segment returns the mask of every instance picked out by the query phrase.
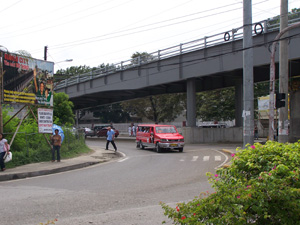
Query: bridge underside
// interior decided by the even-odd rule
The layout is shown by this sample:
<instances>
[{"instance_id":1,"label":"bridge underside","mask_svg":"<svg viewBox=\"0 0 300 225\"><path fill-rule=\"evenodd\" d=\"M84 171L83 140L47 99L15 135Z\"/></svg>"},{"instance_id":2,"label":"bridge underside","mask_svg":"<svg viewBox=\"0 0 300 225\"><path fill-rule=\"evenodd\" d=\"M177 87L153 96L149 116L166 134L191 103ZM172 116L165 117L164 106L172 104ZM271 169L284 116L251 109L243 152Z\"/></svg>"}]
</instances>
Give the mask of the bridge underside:
<instances>
[{"instance_id":1,"label":"bridge underside","mask_svg":"<svg viewBox=\"0 0 300 225\"><path fill-rule=\"evenodd\" d=\"M173 93L186 93L187 87L186 80L179 80L179 81L163 84L152 86L148 86L143 88L131 90L118 90L104 91L96 93L87 94L75 97L70 97L70 99L74 104L76 109L84 109L102 105L110 104L138 98L142 98L153 95L157 95ZM195 77L196 87L196 92L200 92L230 87L234 87L237 80L241 80L243 77L243 69L238 69L236 70L227 72L212 74L208 76L199 77ZM268 81L270 77L270 70L269 65L262 65L254 67L254 82L261 82ZM294 77L300 75L300 59L299 59L289 61L289 78ZM276 64L276 79L278 79L278 69L278 64Z\"/></svg>"}]
</instances>

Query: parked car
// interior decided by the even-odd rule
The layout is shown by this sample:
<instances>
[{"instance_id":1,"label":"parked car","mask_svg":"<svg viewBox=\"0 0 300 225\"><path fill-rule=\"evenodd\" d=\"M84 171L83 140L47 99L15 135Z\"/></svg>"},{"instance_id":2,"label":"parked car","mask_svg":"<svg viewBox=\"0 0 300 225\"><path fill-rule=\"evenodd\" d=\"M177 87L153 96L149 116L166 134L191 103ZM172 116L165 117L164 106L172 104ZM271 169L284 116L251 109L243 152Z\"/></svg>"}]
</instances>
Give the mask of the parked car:
<instances>
[{"instance_id":1,"label":"parked car","mask_svg":"<svg viewBox=\"0 0 300 225\"><path fill-rule=\"evenodd\" d=\"M108 128L106 127L103 128L97 131L97 136L100 137L107 137L107 132ZM112 128L115 132L115 137L118 137L119 133L119 131L114 128Z\"/></svg>"},{"instance_id":2,"label":"parked car","mask_svg":"<svg viewBox=\"0 0 300 225\"><path fill-rule=\"evenodd\" d=\"M138 125L136 135L136 140L137 148L143 149L147 147L155 149L158 153L162 152L162 149L176 149L180 151L178 152L183 152L184 144L184 137L178 133L177 128L173 125L166 125L148 124L144 124L142 125Z\"/></svg>"},{"instance_id":3,"label":"parked car","mask_svg":"<svg viewBox=\"0 0 300 225\"><path fill-rule=\"evenodd\" d=\"M97 132L97 131L102 129L103 128L110 126L111 125L103 125L99 126L94 126L94 128L93 128L95 132L96 134Z\"/></svg>"},{"instance_id":4,"label":"parked car","mask_svg":"<svg viewBox=\"0 0 300 225\"><path fill-rule=\"evenodd\" d=\"M85 136L86 137L91 136L92 137L96 135L94 130L93 130L89 128L84 128Z\"/></svg>"}]
</instances>

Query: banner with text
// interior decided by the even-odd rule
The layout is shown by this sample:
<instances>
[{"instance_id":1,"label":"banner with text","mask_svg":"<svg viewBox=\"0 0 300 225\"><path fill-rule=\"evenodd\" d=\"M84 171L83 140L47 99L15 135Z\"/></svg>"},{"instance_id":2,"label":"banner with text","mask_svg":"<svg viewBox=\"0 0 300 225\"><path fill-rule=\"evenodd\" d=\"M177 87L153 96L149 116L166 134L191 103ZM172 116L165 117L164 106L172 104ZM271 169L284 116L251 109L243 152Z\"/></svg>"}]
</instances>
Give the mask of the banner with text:
<instances>
[{"instance_id":1,"label":"banner with text","mask_svg":"<svg viewBox=\"0 0 300 225\"><path fill-rule=\"evenodd\" d=\"M38 108L38 121L39 133L52 133L53 119L53 110L51 109L42 108Z\"/></svg>"},{"instance_id":2,"label":"banner with text","mask_svg":"<svg viewBox=\"0 0 300 225\"><path fill-rule=\"evenodd\" d=\"M3 101L7 103L11 103L36 104L42 105L53 106L53 79L54 63L46 61L34 59L30 57L25 56L7 52L0 51L1 55L1 62L3 66L3 86L4 90Z\"/></svg>"}]
</instances>

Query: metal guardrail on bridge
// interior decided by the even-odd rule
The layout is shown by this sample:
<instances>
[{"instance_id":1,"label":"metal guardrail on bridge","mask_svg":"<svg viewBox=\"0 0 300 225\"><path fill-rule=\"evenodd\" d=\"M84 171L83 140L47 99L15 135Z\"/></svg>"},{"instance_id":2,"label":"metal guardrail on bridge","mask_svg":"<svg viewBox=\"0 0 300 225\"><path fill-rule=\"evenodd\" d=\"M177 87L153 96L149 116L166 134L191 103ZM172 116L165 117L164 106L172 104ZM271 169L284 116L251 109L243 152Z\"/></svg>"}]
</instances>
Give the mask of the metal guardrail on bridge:
<instances>
[{"instance_id":1,"label":"metal guardrail on bridge","mask_svg":"<svg viewBox=\"0 0 300 225\"><path fill-rule=\"evenodd\" d=\"M94 70L90 72L78 75L72 77L55 84L55 89L63 88L69 86L79 83L91 80L99 77L104 76L121 71L133 68L138 67L145 64L180 55L203 49L214 46L223 44L227 42L232 42L238 40L243 39L243 26L237 28L210 36L184 43L154 52L150 53L146 55L133 58L101 68ZM274 22L279 19L276 18L272 20L265 20L252 24L252 32L253 36L274 31L279 30L279 23ZM289 19L289 25L300 21L300 12L297 13L291 14L288 16L295 19Z\"/></svg>"}]
</instances>

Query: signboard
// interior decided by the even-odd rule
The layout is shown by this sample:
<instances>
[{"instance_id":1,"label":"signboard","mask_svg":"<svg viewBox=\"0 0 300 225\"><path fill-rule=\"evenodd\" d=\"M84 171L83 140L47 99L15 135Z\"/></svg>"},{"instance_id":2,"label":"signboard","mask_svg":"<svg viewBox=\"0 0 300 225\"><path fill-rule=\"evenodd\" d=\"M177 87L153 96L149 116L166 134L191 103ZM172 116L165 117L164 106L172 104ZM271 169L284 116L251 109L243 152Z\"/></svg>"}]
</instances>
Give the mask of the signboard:
<instances>
[{"instance_id":1,"label":"signboard","mask_svg":"<svg viewBox=\"0 0 300 225\"><path fill-rule=\"evenodd\" d=\"M53 110L51 109L42 108L38 108L38 123L39 133L52 133L53 117Z\"/></svg>"},{"instance_id":2,"label":"signboard","mask_svg":"<svg viewBox=\"0 0 300 225\"><path fill-rule=\"evenodd\" d=\"M258 97L258 107L259 119L269 119L269 103L270 99L269 95L267 96Z\"/></svg>"},{"instance_id":3,"label":"signboard","mask_svg":"<svg viewBox=\"0 0 300 225\"><path fill-rule=\"evenodd\" d=\"M258 108L259 118L262 119L269 119L269 105L270 97L269 95L267 96L258 97ZM290 119L290 108L289 104L290 98L288 94L288 105L287 103L288 109L288 119ZM276 116L279 113L275 113ZM275 109L274 109L275 111L277 110Z\"/></svg>"},{"instance_id":4,"label":"signboard","mask_svg":"<svg viewBox=\"0 0 300 225\"><path fill-rule=\"evenodd\" d=\"M49 106L53 106L53 79L54 63L41 60L39 60L24 56L7 52L0 51L2 55L3 75L3 86L4 92L3 101L7 103L19 103L45 105Z\"/></svg>"}]
</instances>

